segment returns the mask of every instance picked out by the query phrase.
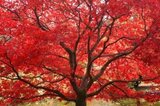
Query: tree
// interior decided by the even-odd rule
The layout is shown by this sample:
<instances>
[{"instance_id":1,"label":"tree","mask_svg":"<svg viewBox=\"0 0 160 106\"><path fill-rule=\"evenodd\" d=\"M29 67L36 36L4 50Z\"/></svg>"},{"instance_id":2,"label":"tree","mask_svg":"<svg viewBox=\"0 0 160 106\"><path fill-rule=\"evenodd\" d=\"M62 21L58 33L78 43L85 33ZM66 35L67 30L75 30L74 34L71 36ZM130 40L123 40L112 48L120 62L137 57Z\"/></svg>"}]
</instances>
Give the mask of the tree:
<instances>
[{"instance_id":1,"label":"tree","mask_svg":"<svg viewBox=\"0 0 160 106\"><path fill-rule=\"evenodd\" d=\"M128 97L138 98L143 96L136 95L141 93L129 88L127 83L138 81L139 74L144 78L140 81L159 83L159 78L160 74L159 69L160 53L159 44L160 20L159 16L160 12L160 4L159 0L33 0L5 0L0 2L0 71L1 85L0 89L1 101L2 105L15 104L25 101L36 101L46 97L58 98L63 100L75 102L77 106L86 106L86 99L101 98L107 100Z\"/></svg>"}]
</instances>

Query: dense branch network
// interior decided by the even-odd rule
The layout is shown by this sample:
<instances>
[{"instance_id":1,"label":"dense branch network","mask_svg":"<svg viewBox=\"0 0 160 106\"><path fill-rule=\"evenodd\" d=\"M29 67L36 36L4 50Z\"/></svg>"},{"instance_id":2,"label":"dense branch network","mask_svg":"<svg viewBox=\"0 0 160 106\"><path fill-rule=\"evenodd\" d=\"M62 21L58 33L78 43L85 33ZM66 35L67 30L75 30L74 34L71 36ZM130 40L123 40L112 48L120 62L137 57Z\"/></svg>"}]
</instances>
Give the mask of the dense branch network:
<instances>
[{"instance_id":1,"label":"dense branch network","mask_svg":"<svg viewBox=\"0 0 160 106\"><path fill-rule=\"evenodd\" d=\"M141 73L145 73L144 69L140 68L143 66L152 67L147 64L141 59L137 59L139 54L134 51L138 50L141 47L145 47L145 43L159 34L159 22L157 13L155 13L155 17L149 12L153 10L152 6L147 7L147 3L142 7L138 5L139 3L144 4L141 1L134 3L130 1L118 1L102 0L100 3L95 0L57 1L52 1L34 2L27 0L24 2L20 0L19 6L15 6L17 1L13 2L8 2L0 4L0 15L2 14L2 19L6 19L5 28L0 29L0 48L3 51L0 50L0 67L1 73L0 79L8 81L19 81L26 85L25 87L30 87L35 90L44 90L45 94L33 95L29 97L21 97L0 95L6 98L10 98L26 100L36 98L57 96L64 100L77 102L78 103L84 99L93 97L99 94L111 86L123 93L127 97L132 97L123 88L119 87L117 83L127 84L130 82L149 81L154 82L159 79L158 67L154 68L157 72L153 73L153 78L145 79L132 79ZM133 61L128 61L126 57L135 59L136 63L131 67ZM130 70L135 70L134 75L129 75L133 78L127 78L128 74L130 74ZM122 72L128 67L129 67L124 76L120 76L120 71ZM123 66L122 60L126 60ZM10 76L12 72L14 77ZM120 77L115 76L118 73ZM0 21L2 26L4 23ZM117 67L121 64L121 68ZM138 65L140 62L142 66ZM126 65L127 61L129 65ZM4 42L1 43L2 39ZM5 72L6 76L3 75ZM155 73L158 74L156 77Z\"/></svg>"}]
</instances>

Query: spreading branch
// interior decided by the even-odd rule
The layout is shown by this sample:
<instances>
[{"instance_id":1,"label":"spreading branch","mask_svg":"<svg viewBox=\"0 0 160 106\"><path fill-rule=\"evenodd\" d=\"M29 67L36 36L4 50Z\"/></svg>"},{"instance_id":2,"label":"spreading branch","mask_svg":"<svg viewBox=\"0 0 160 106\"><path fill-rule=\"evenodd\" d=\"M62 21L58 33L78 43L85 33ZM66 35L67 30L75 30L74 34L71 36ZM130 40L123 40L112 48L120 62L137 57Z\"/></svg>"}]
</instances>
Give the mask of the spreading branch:
<instances>
[{"instance_id":1,"label":"spreading branch","mask_svg":"<svg viewBox=\"0 0 160 106\"><path fill-rule=\"evenodd\" d=\"M142 79L130 80L116 80L110 81L101 86L99 89L91 93L87 94L87 97L91 97L95 95L98 95L102 90L108 86L113 85L115 83L126 83L133 82L140 81L140 80L145 82L150 81L156 80L156 79L160 78L160 75L157 76L152 78L148 78L141 80Z\"/></svg>"},{"instance_id":2,"label":"spreading branch","mask_svg":"<svg viewBox=\"0 0 160 106\"><path fill-rule=\"evenodd\" d=\"M76 100L67 97L60 92L61 91L51 89L47 87L39 86L33 84L29 81L24 79L20 76L18 72L12 63L12 62L8 55L6 53L6 58L8 61L8 63L5 62L6 65L11 68L14 73L15 73L18 80L26 84L27 84L32 87L36 89L42 89L46 91L50 92L56 95L57 96L58 96L63 99L69 101L74 101Z\"/></svg>"}]
</instances>

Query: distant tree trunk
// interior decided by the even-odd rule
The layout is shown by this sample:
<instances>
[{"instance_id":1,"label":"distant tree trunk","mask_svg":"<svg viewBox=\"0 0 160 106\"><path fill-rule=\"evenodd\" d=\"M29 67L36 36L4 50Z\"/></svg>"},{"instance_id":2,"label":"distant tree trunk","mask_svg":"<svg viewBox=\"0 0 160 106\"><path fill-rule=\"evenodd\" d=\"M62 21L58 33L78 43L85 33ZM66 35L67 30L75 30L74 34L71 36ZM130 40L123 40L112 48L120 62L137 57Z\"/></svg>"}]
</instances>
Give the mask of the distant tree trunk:
<instances>
[{"instance_id":1,"label":"distant tree trunk","mask_svg":"<svg viewBox=\"0 0 160 106\"><path fill-rule=\"evenodd\" d=\"M141 106L141 103L139 99L137 99L137 104L136 102L137 106Z\"/></svg>"}]
</instances>

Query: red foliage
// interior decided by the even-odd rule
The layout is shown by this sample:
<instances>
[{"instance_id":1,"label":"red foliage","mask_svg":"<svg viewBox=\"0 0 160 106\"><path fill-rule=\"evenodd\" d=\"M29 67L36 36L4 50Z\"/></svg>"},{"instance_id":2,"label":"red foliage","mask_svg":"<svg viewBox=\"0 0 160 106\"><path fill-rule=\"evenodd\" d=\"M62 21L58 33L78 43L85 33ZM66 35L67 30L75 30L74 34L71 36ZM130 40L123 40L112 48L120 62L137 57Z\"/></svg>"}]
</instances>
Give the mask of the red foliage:
<instances>
[{"instance_id":1,"label":"red foliage","mask_svg":"<svg viewBox=\"0 0 160 106\"><path fill-rule=\"evenodd\" d=\"M45 97L57 97L64 100L77 102L80 99L86 99L99 98L116 100L120 98L145 98L150 101L158 101L160 97L155 94L152 98L143 92L139 92L129 88L128 83L138 81L139 74L143 77L142 81L148 83L160 83L160 73L159 69L160 63L160 46L159 42L160 22L160 4L159 0L143 0L139 1L131 0L33 0L12 0L0 1L0 86L0 105L16 104L25 101L33 102L44 98Z\"/></svg>"}]
</instances>

